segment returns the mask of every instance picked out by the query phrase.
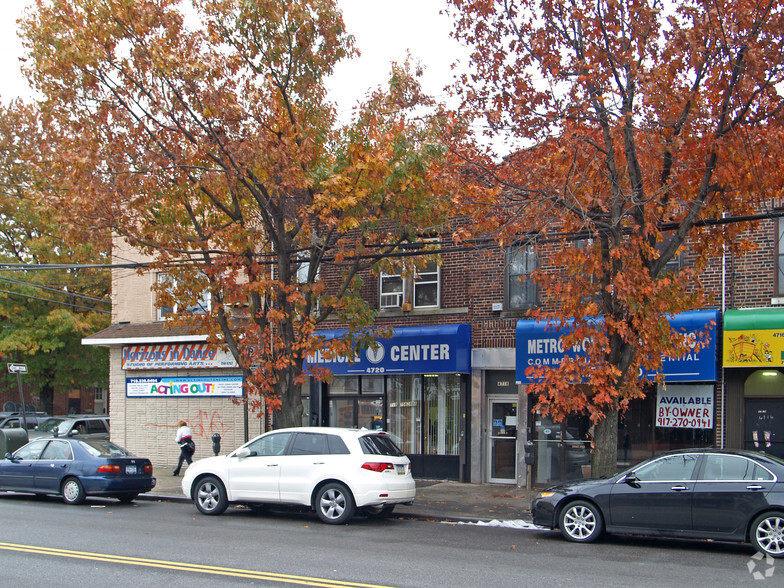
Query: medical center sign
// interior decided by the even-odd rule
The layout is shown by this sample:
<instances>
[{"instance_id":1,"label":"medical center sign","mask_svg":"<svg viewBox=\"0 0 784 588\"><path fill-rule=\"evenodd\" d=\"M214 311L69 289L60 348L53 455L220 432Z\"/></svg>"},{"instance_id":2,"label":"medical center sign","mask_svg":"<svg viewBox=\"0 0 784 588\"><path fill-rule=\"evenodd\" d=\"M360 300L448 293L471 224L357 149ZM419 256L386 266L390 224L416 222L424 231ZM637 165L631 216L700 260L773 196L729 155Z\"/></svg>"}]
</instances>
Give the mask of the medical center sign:
<instances>
[{"instance_id":1,"label":"medical center sign","mask_svg":"<svg viewBox=\"0 0 784 588\"><path fill-rule=\"evenodd\" d=\"M426 327L398 327L391 338L378 338L374 344L351 357L344 356L328 357L319 351L307 359L305 367L306 371L312 366L326 367L336 375L424 373L470 373L470 326L466 324ZM318 332L327 340L345 335L345 331L339 330Z\"/></svg>"}]
</instances>

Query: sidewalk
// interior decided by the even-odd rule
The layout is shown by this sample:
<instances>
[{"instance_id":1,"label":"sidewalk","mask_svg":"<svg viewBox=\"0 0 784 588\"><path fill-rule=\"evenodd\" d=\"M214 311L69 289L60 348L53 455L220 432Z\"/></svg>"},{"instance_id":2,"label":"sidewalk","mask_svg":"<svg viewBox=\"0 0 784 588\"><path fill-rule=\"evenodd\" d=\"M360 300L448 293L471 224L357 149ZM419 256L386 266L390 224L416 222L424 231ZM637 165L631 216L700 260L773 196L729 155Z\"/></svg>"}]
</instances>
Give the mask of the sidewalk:
<instances>
[{"instance_id":1,"label":"sidewalk","mask_svg":"<svg viewBox=\"0 0 784 588\"><path fill-rule=\"evenodd\" d=\"M395 516L441 520L470 521L511 520L530 519L530 504L538 490L529 490L512 485L492 484L473 484L442 480L426 480L416 479L417 495L413 505L398 505L395 509ZM187 501L181 489L182 476L176 477L172 476L170 470L156 467L155 474L157 480L156 487L149 493L140 495L138 499Z\"/></svg>"}]
</instances>

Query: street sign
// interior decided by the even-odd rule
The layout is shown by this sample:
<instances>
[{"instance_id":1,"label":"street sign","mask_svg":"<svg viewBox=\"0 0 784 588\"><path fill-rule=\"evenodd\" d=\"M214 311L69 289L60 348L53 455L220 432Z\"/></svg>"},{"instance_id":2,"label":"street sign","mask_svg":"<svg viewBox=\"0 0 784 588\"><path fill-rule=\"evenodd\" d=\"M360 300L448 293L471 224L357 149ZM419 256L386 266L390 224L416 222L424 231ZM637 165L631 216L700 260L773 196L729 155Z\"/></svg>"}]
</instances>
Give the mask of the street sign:
<instances>
[{"instance_id":1,"label":"street sign","mask_svg":"<svg viewBox=\"0 0 784 588\"><path fill-rule=\"evenodd\" d=\"M12 363L7 363L9 373L26 374L28 373L27 366L26 364Z\"/></svg>"}]
</instances>

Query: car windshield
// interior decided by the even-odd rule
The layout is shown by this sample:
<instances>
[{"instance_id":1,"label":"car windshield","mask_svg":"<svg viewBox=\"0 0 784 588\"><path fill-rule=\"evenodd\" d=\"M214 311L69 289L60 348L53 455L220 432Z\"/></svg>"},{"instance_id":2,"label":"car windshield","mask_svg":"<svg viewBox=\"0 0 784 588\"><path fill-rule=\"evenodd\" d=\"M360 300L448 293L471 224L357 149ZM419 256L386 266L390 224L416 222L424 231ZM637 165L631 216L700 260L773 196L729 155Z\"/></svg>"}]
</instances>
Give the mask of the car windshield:
<instances>
[{"instance_id":1,"label":"car windshield","mask_svg":"<svg viewBox=\"0 0 784 588\"><path fill-rule=\"evenodd\" d=\"M403 453L389 436L380 434L363 435L359 440L364 454L370 454L390 456L403 456Z\"/></svg>"},{"instance_id":2,"label":"car windshield","mask_svg":"<svg viewBox=\"0 0 784 588\"><path fill-rule=\"evenodd\" d=\"M60 425L65 419L49 418L42 423L38 425L37 430L44 432L51 432L55 427Z\"/></svg>"},{"instance_id":3,"label":"car windshield","mask_svg":"<svg viewBox=\"0 0 784 588\"><path fill-rule=\"evenodd\" d=\"M134 457L134 454L124 448L109 441L93 440L79 440L78 443L87 451L92 455L96 457Z\"/></svg>"}]
</instances>

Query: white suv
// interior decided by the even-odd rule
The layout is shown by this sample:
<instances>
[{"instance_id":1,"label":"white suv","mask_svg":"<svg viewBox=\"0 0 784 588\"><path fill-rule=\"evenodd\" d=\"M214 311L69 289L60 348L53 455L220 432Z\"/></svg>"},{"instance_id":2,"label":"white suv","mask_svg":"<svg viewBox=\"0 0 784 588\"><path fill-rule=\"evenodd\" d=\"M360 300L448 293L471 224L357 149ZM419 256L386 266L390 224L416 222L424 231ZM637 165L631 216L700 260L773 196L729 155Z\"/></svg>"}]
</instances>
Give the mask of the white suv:
<instances>
[{"instance_id":1,"label":"white suv","mask_svg":"<svg viewBox=\"0 0 784 588\"><path fill-rule=\"evenodd\" d=\"M194 501L199 511L208 515L218 515L225 511L229 503L239 503L254 507L265 504L303 505L312 508L324 523L339 524L347 522L358 508L368 516L390 515L396 504L413 502L416 493L409 460L386 433L378 431L324 427L305 427L276 430L262 435L250 441L228 455L198 460L188 467L182 482L183 493Z\"/></svg>"}]
</instances>

